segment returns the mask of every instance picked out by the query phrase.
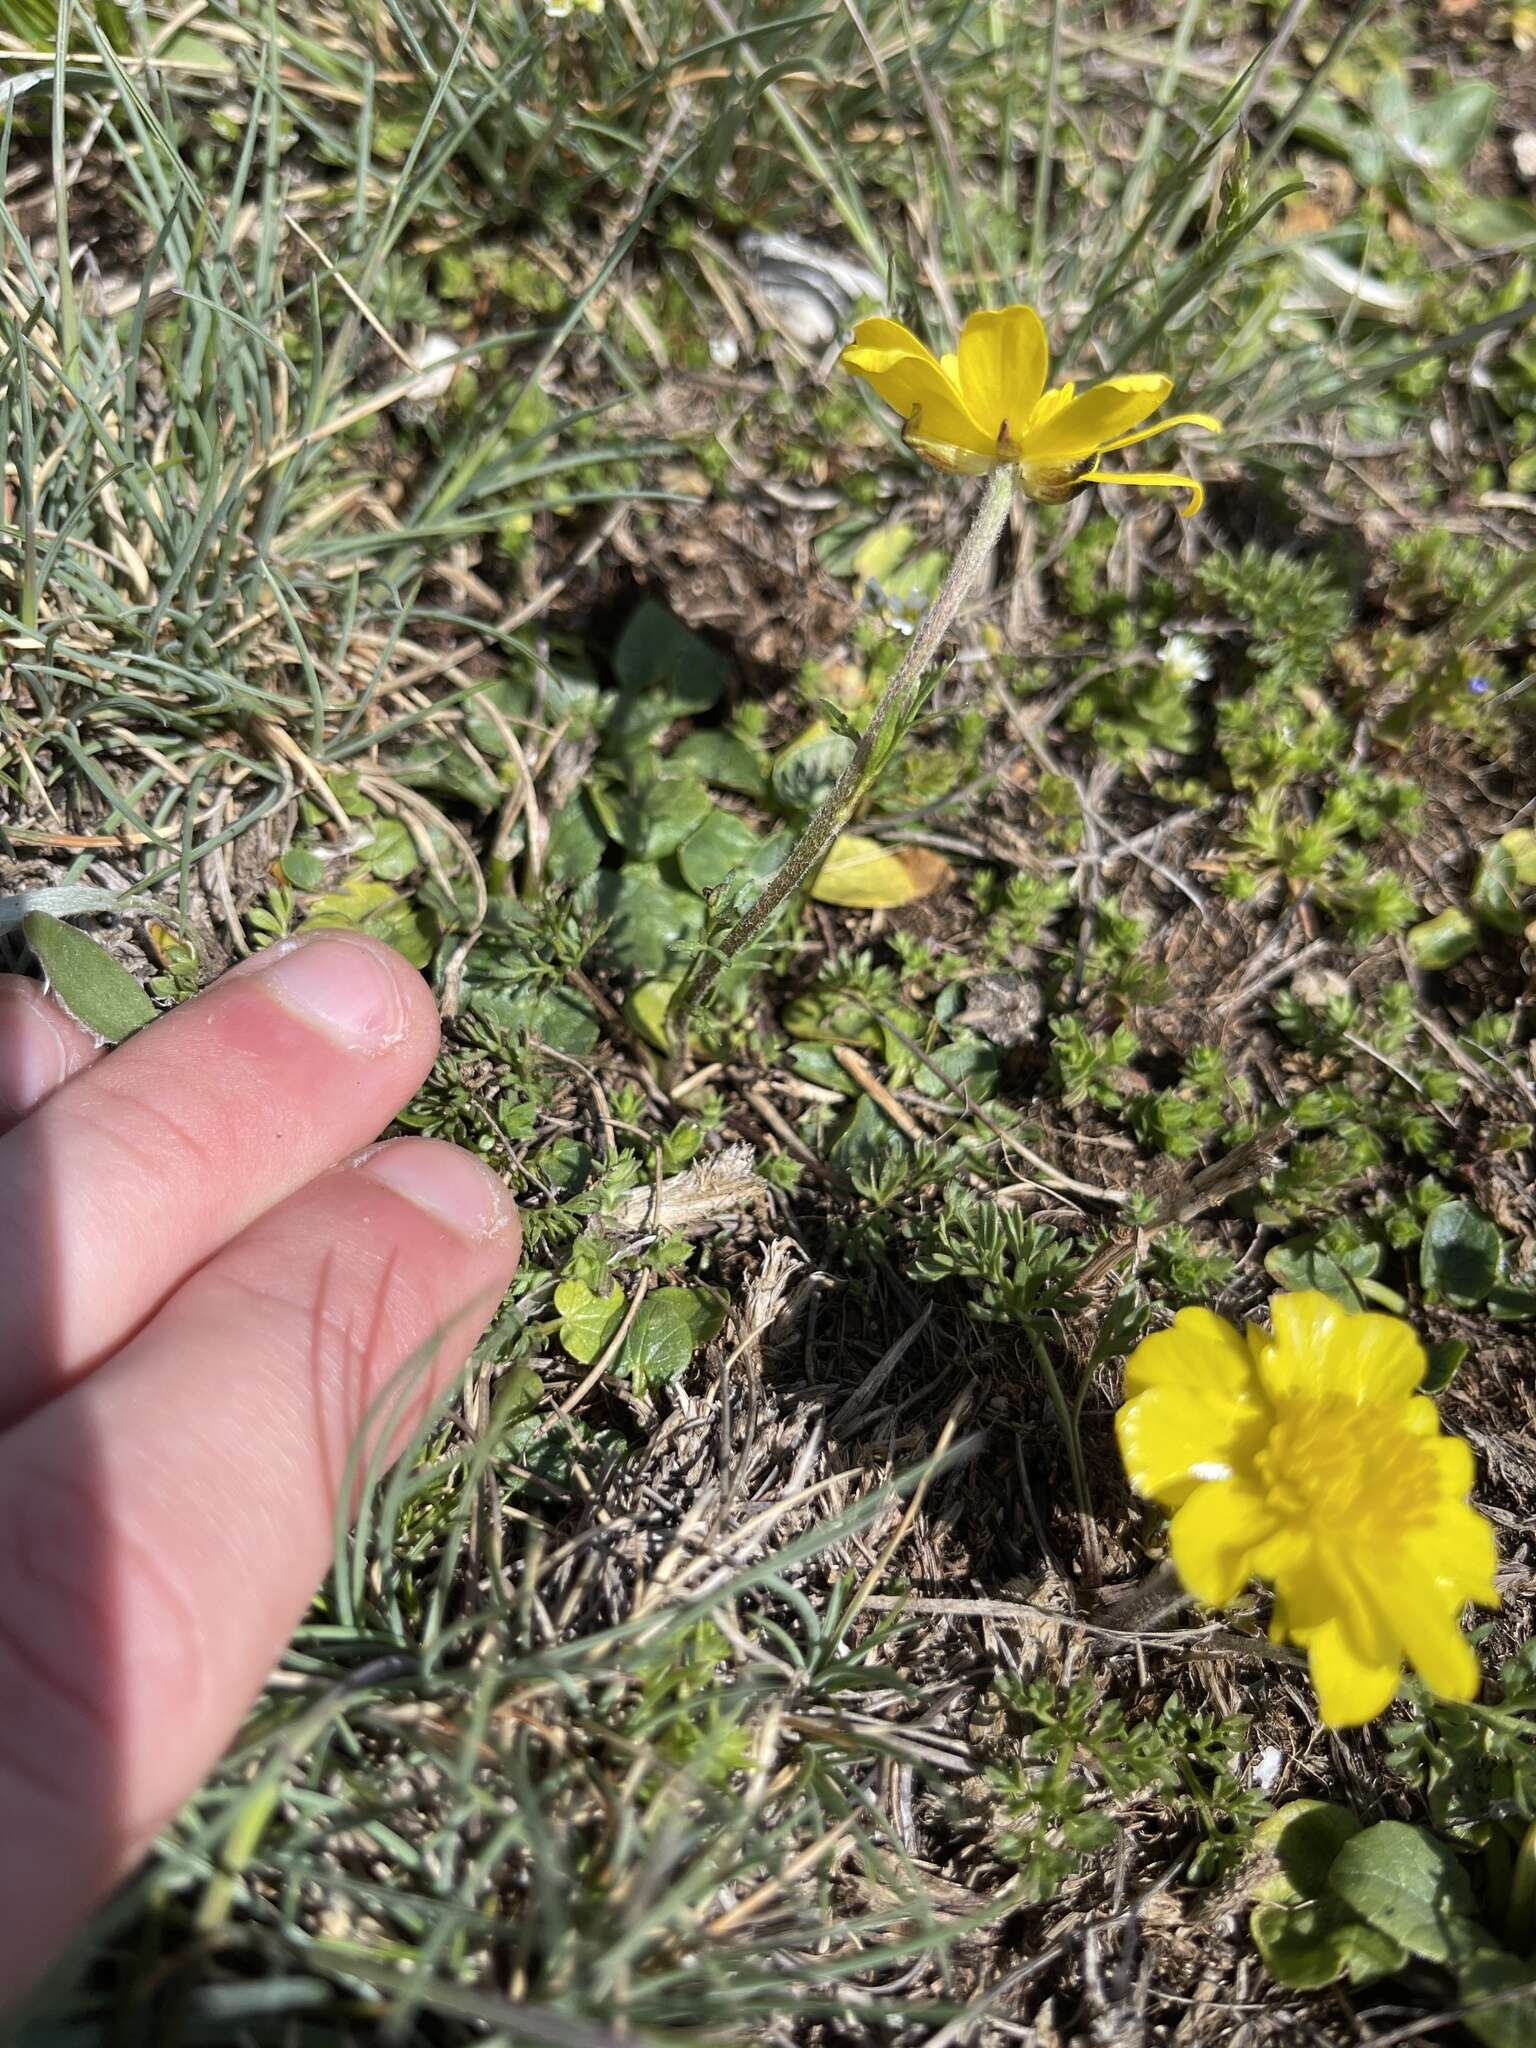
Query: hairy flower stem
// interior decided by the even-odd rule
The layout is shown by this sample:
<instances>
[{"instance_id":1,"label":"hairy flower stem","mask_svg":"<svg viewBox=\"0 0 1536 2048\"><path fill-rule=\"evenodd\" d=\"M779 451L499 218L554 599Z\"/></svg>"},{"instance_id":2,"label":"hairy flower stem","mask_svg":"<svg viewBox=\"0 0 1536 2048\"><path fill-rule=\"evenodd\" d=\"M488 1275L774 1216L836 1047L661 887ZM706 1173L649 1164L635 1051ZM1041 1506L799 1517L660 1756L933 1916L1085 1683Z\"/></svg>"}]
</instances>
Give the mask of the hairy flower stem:
<instances>
[{"instance_id":1,"label":"hairy flower stem","mask_svg":"<svg viewBox=\"0 0 1536 2048\"><path fill-rule=\"evenodd\" d=\"M1005 466L992 472L972 523L960 545L944 583L922 619L906 655L884 691L850 759L826 800L808 821L797 843L757 898L718 942L700 951L671 998L666 1017L675 1059L685 1056L689 1017L708 997L728 964L768 929L789 897L815 872L863 796L873 764L880 762L887 733L893 743L907 727L916 709L925 672L979 572L991 555L1013 500L1013 468Z\"/></svg>"}]
</instances>

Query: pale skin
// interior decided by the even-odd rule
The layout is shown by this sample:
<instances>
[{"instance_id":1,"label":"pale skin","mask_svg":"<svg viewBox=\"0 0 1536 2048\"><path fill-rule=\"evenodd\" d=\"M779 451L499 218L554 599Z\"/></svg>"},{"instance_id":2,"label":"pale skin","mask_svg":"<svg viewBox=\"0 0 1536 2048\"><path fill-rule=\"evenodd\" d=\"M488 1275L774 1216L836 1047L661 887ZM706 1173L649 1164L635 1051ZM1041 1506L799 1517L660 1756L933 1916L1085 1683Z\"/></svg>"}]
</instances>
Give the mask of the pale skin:
<instances>
[{"instance_id":1,"label":"pale skin","mask_svg":"<svg viewBox=\"0 0 1536 2048\"><path fill-rule=\"evenodd\" d=\"M521 1244L516 1208L490 1169L451 1145L415 1138L370 1145L431 1068L439 1022L427 984L390 949L352 934L324 933L263 954L107 1053L32 980L0 975L0 1845L0 2010L26 1989L80 1922L134 1863L226 1746L324 1575L348 1453L374 1397L412 1372L407 1430L460 1368L511 1279Z\"/></svg>"}]
</instances>

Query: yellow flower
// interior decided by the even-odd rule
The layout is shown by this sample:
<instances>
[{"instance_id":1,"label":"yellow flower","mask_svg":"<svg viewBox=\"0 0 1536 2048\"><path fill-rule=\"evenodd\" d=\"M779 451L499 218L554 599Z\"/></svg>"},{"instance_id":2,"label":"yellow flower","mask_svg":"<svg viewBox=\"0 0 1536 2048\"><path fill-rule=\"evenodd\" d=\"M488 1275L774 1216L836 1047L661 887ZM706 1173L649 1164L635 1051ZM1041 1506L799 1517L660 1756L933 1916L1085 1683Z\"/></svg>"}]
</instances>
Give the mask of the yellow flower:
<instances>
[{"instance_id":1,"label":"yellow flower","mask_svg":"<svg viewBox=\"0 0 1536 2048\"><path fill-rule=\"evenodd\" d=\"M1172 382L1159 374L1118 375L1079 393L1071 383L1046 391L1049 349L1039 315L1025 305L975 313L964 322L955 352L937 359L904 325L884 317L860 321L840 361L867 382L906 420L904 439L918 453L941 469L973 475L1014 464L1026 494L1042 502L1063 502L1084 482L1182 488L1191 495L1179 509L1187 518L1200 510L1204 490L1196 480L1180 473L1103 471L1098 458L1176 426L1193 425L1220 433L1219 421L1200 413L1178 415L1150 426L1140 424L1171 394Z\"/></svg>"},{"instance_id":2,"label":"yellow flower","mask_svg":"<svg viewBox=\"0 0 1536 2048\"><path fill-rule=\"evenodd\" d=\"M1467 1501L1474 1461L1467 1443L1442 1434L1434 1402L1416 1392L1427 1365L1421 1343L1406 1322L1381 1314L1352 1314L1320 1292L1298 1292L1271 1300L1272 1334L1250 1325L1245 1335L1206 1309L1183 1309L1169 1329L1143 1340L1126 1363L1126 1401L1115 1418L1120 1452L1134 1489L1173 1511L1169 1548L1182 1583L1200 1602L1228 1603L1252 1576L1268 1580L1276 1589L1271 1634L1305 1647L1323 1719L1333 1726L1358 1725L1385 1709L1395 1693L1405 1657L1435 1692L1459 1701L1474 1698L1480 1680L1476 1657L1458 1626L1466 1602L1499 1605L1493 1581L1497 1559L1491 1527Z\"/></svg>"}]
</instances>

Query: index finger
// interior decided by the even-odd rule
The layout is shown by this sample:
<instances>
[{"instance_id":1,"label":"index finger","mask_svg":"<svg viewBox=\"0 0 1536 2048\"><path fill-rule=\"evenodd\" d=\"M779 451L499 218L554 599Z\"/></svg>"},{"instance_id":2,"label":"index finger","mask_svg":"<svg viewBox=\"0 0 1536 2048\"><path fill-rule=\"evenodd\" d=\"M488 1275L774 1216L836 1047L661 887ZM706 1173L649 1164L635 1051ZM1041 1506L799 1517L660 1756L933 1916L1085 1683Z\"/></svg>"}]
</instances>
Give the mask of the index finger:
<instances>
[{"instance_id":1,"label":"index finger","mask_svg":"<svg viewBox=\"0 0 1536 2048\"><path fill-rule=\"evenodd\" d=\"M184 1279L255 1218L375 1137L429 1071L439 1036L435 1005L423 979L391 948L354 933L328 931L272 946L72 1079L0 1141L0 1423L14 1418L61 1390L128 1339Z\"/></svg>"}]
</instances>

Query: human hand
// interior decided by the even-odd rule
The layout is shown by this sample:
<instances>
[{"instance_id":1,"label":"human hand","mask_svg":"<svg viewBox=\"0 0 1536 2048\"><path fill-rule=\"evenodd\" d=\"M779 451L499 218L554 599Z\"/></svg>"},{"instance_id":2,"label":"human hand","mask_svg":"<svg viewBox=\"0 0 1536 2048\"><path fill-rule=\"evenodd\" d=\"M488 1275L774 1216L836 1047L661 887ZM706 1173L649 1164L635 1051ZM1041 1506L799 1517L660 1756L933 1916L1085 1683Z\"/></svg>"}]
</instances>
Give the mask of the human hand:
<instances>
[{"instance_id":1,"label":"human hand","mask_svg":"<svg viewBox=\"0 0 1536 2048\"><path fill-rule=\"evenodd\" d=\"M336 1497L364 1416L398 1370L437 1342L391 1450L401 1447L493 1313L517 1262L521 1235L512 1199L487 1168L447 1143L407 1138L359 1154L427 1074L437 1048L438 1022L427 985L390 949L357 935L330 932L275 945L107 1055L31 982L0 975L0 1557L0 2007L44 1967L65 1936L136 1859L221 1752L310 1599L330 1555Z\"/></svg>"}]
</instances>

